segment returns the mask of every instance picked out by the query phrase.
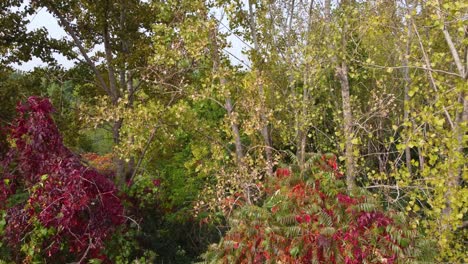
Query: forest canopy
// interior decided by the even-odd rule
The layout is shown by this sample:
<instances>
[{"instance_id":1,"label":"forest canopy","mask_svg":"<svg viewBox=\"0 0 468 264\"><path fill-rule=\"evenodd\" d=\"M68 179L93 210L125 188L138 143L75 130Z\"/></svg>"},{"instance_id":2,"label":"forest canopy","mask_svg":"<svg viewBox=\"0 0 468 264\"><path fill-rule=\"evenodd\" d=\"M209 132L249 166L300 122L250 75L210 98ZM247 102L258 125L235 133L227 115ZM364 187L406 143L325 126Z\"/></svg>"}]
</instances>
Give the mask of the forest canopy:
<instances>
[{"instance_id":1,"label":"forest canopy","mask_svg":"<svg viewBox=\"0 0 468 264\"><path fill-rule=\"evenodd\" d=\"M460 0L331 1L283 0L266 1L138 0L99 1L81 0L7 0L0 3L0 263L369 263L468 262L468 187L468 2ZM64 32L64 38L53 38L46 27L31 28L32 19L40 12L46 12ZM22 72L20 65L36 58L46 65ZM73 67L64 67L57 54L73 62Z\"/></svg>"}]
</instances>

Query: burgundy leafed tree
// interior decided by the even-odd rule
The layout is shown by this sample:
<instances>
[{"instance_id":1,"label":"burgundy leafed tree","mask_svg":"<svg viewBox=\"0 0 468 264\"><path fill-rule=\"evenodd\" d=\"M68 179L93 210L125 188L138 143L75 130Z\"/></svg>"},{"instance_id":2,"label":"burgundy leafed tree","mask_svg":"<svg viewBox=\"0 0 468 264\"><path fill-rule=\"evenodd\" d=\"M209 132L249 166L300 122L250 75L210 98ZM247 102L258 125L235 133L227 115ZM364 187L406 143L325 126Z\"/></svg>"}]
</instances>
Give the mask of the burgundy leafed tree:
<instances>
[{"instance_id":1,"label":"burgundy leafed tree","mask_svg":"<svg viewBox=\"0 0 468 264\"><path fill-rule=\"evenodd\" d=\"M10 148L1 164L4 171L0 171L2 178L0 185L0 209L7 211L6 225L3 239L14 249L18 250L22 243L27 240L38 224L43 227L53 230L52 234L47 236L43 241L41 254L49 257L63 250L67 251L62 253L75 255L83 259L93 257L98 257L104 241L115 227L123 223L123 208L114 185L110 180L93 169L84 165L78 156L65 147L58 130L51 116L53 108L49 100L37 97L30 97L26 103L18 104L17 109L19 115L10 128Z\"/></svg>"}]
</instances>

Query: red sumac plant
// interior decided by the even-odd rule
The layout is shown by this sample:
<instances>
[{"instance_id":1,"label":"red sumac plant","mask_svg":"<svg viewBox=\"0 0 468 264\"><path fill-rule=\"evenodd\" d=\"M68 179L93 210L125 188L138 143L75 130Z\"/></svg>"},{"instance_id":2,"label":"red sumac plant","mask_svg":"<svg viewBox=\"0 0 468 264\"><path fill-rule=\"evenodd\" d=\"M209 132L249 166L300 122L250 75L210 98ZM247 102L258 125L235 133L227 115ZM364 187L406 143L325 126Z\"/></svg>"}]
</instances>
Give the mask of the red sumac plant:
<instances>
[{"instance_id":1,"label":"red sumac plant","mask_svg":"<svg viewBox=\"0 0 468 264\"><path fill-rule=\"evenodd\" d=\"M275 176L268 181L266 191L267 196L261 206L247 204L238 209L229 217L228 222L231 228L220 242L211 246L203 256L207 263L344 263L348 264L369 263L413 263L415 255L415 243L416 231L408 228L403 214L389 210L385 212L371 196L363 191L351 197L347 195L345 185L336 163L336 157L324 156L309 175L294 173L285 168L278 169Z\"/></svg>"},{"instance_id":2,"label":"red sumac plant","mask_svg":"<svg viewBox=\"0 0 468 264\"><path fill-rule=\"evenodd\" d=\"M17 258L31 259L33 255L42 258L54 257L54 261L62 261L56 256L63 256L67 259L74 256L82 260L99 257L105 240L115 227L123 223L123 207L112 182L94 169L84 165L78 156L65 147L58 130L51 116L53 108L48 98L31 97L25 102L17 105L18 116L9 129L10 148L5 157L1 162L0 209L6 212L6 224L1 237L10 247Z\"/></svg>"}]
</instances>

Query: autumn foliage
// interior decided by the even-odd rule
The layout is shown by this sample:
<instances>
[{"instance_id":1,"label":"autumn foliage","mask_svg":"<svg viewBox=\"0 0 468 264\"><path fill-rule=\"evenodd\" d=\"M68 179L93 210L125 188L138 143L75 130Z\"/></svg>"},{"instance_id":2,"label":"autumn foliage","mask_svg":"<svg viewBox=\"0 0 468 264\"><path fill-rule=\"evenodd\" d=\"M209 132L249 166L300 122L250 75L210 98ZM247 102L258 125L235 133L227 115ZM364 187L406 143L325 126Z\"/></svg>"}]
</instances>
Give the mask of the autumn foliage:
<instances>
[{"instance_id":1,"label":"autumn foliage","mask_svg":"<svg viewBox=\"0 0 468 264\"><path fill-rule=\"evenodd\" d=\"M18 260L22 258L27 262L32 260L34 256L53 257L55 261L61 261L59 256L74 256L79 259L87 259L100 256L100 250L114 228L123 223L123 208L113 183L94 169L84 165L78 156L65 147L58 130L51 116L53 109L50 100L31 96L26 102L17 106L18 117L9 129L10 133L9 141L11 146L5 157L1 162L2 166L0 188L0 209L6 213L6 224L1 238L7 243Z\"/></svg>"},{"instance_id":2,"label":"autumn foliage","mask_svg":"<svg viewBox=\"0 0 468 264\"><path fill-rule=\"evenodd\" d=\"M393 263L412 262L414 254L416 232L408 229L403 215L392 211L384 212L370 196L363 193L351 197L347 193L334 157L327 155L317 160L317 165L312 171L312 175L298 176L286 167L277 169L275 178L270 180L266 189L267 196L261 206L246 205L235 212L229 221L231 227L220 243L212 245L204 257L208 262L215 260L219 263L344 263L348 264L369 263Z\"/></svg>"},{"instance_id":3,"label":"autumn foliage","mask_svg":"<svg viewBox=\"0 0 468 264\"><path fill-rule=\"evenodd\" d=\"M98 171L98 172L107 176L111 176L115 171L115 165L112 154L113 153L109 153L104 155L100 155L96 153L90 152L81 155L82 158L89 163L89 165Z\"/></svg>"}]
</instances>

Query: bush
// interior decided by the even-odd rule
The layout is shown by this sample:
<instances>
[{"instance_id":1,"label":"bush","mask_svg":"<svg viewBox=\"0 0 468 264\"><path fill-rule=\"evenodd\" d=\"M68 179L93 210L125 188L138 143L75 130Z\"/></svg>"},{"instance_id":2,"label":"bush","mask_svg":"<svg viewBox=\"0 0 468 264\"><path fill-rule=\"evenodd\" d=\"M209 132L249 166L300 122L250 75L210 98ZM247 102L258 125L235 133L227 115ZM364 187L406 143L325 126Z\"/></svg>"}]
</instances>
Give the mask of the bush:
<instances>
[{"instance_id":1,"label":"bush","mask_svg":"<svg viewBox=\"0 0 468 264\"><path fill-rule=\"evenodd\" d=\"M373 198L363 192L352 196L347 195L342 175L338 172L335 156L325 155L315 163L315 167L306 174L293 173L287 168L277 169L276 176L269 181L266 188L266 198L261 206L246 205L236 210L228 220L231 228L220 242L211 246L203 256L206 263L345 263L349 264L366 263L395 263L414 262L417 253L415 243L416 231L408 229L403 214L391 210L384 212Z\"/></svg>"},{"instance_id":2,"label":"bush","mask_svg":"<svg viewBox=\"0 0 468 264\"><path fill-rule=\"evenodd\" d=\"M94 169L84 166L79 157L64 146L60 134L51 117L52 106L48 99L30 97L25 104L19 104L17 108L19 116L10 128L10 149L1 163L3 169L0 185L0 209L2 213L1 237L8 245L17 262L23 259L24 264L49 258L48 263L54 262L63 263L70 260L81 261L92 258L104 258L100 253L104 242L117 225L123 224L123 207L112 182Z\"/></svg>"}]
</instances>

